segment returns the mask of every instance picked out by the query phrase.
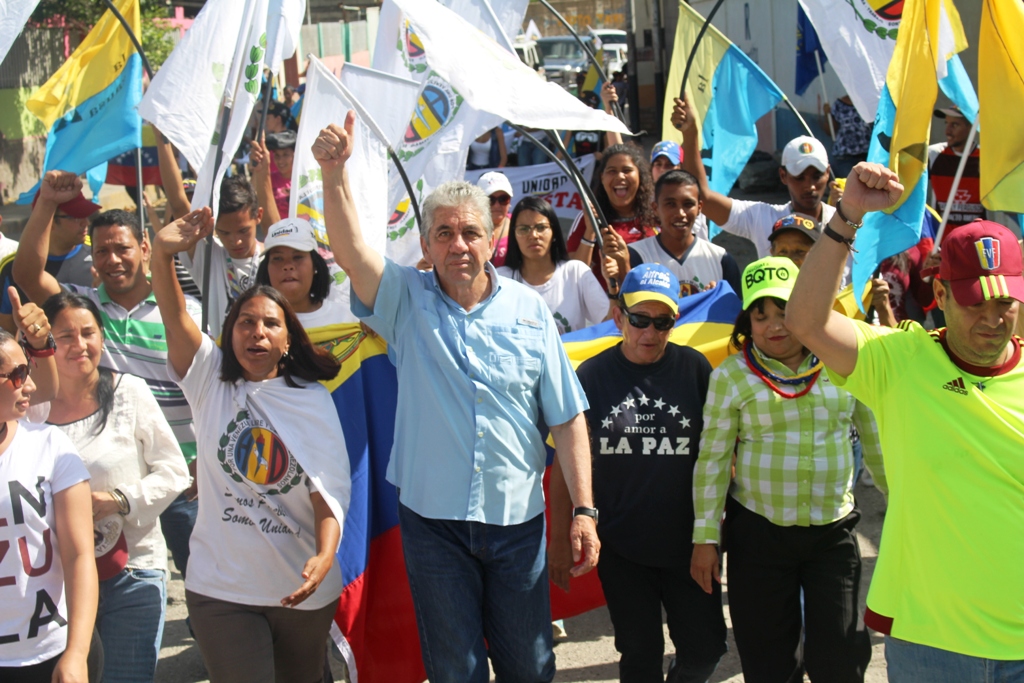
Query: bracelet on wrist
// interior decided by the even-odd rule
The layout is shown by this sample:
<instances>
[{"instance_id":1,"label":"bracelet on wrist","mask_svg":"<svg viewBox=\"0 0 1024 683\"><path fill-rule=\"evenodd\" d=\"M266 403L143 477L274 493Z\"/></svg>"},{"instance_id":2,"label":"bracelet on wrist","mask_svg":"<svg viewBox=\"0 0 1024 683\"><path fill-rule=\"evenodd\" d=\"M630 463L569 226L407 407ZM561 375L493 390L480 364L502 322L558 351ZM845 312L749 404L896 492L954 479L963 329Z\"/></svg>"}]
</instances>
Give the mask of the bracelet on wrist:
<instances>
[{"instance_id":1,"label":"bracelet on wrist","mask_svg":"<svg viewBox=\"0 0 1024 683\"><path fill-rule=\"evenodd\" d=\"M585 238L581 238L581 244L586 246L593 247L597 244L595 240L589 240Z\"/></svg>"},{"instance_id":2,"label":"bracelet on wrist","mask_svg":"<svg viewBox=\"0 0 1024 683\"><path fill-rule=\"evenodd\" d=\"M127 516L131 510L130 503L126 495L118 489L114 488L110 493L118 507L118 513L122 516Z\"/></svg>"},{"instance_id":3,"label":"bracelet on wrist","mask_svg":"<svg viewBox=\"0 0 1024 683\"><path fill-rule=\"evenodd\" d=\"M833 230L830 225L826 224L823 230L822 234L827 237L843 245L852 253L856 253L857 251L853 246L854 241L853 237L848 238Z\"/></svg>"},{"instance_id":4,"label":"bracelet on wrist","mask_svg":"<svg viewBox=\"0 0 1024 683\"><path fill-rule=\"evenodd\" d=\"M861 228L863 224L863 220L859 223L852 222L845 214L842 209L841 203L841 199L836 202L836 213L842 221L855 230L857 230Z\"/></svg>"},{"instance_id":5,"label":"bracelet on wrist","mask_svg":"<svg viewBox=\"0 0 1024 683\"><path fill-rule=\"evenodd\" d=\"M28 358L41 358L50 357L55 354L56 345L52 334L48 334L46 344L43 348L37 349L29 344L27 338L23 338L22 343L22 347L25 353Z\"/></svg>"}]
</instances>

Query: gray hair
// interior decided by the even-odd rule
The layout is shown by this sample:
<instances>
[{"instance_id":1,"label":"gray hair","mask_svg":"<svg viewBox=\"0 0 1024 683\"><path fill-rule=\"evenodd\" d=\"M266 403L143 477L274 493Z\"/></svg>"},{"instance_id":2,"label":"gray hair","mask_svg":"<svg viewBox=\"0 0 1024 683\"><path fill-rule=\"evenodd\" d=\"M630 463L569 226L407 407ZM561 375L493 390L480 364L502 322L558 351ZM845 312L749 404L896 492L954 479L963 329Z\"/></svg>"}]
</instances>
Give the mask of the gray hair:
<instances>
[{"instance_id":1,"label":"gray hair","mask_svg":"<svg viewBox=\"0 0 1024 683\"><path fill-rule=\"evenodd\" d=\"M445 208L455 208L468 205L478 213L485 229L488 239L492 239L493 225L490 213L490 207L489 198L480 188L473 184L465 181L450 181L439 186L431 192L422 205L422 214L423 222L420 226L421 235L429 242L429 233L434 224L434 218L438 209Z\"/></svg>"}]
</instances>

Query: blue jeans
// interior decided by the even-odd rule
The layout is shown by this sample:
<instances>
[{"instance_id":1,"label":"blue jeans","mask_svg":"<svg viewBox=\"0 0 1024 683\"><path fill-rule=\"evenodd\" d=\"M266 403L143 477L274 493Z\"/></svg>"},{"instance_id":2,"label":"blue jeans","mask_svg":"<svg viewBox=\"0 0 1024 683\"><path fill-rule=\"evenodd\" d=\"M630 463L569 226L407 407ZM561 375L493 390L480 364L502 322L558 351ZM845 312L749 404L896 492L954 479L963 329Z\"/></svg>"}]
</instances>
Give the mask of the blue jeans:
<instances>
[{"instance_id":1,"label":"blue jeans","mask_svg":"<svg viewBox=\"0 0 1024 683\"><path fill-rule=\"evenodd\" d=\"M520 145L517 153L518 167L547 163L552 161L545 152L529 140L524 138ZM548 141L544 132L537 132L532 134L548 146Z\"/></svg>"},{"instance_id":2,"label":"blue jeans","mask_svg":"<svg viewBox=\"0 0 1024 683\"><path fill-rule=\"evenodd\" d=\"M1024 660L1008 661L979 658L885 636L885 651L889 683L1019 683L1024 680Z\"/></svg>"},{"instance_id":3,"label":"blue jeans","mask_svg":"<svg viewBox=\"0 0 1024 683\"><path fill-rule=\"evenodd\" d=\"M103 644L104 658L103 682L108 683L139 683L154 680L164 624L166 601L166 573L162 570L127 568L115 576L99 583L99 604L96 623Z\"/></svg>"},{"instance_id":4,"label":"blue jeans","mask_svg":"<svg viewBox=\"0 0 1024 683\"><path fill-rule=\"evenodd\" d=\"M189 543L198 512L198 500L188 501L184 494L180 494L160 516L160 522L163 535L176 567L185 579L189 552Z\"/></svg>"},{"instance_id":5,"label":"blue jeans","mask_svg":"<svg viewBox=\"0 0 1024 683\"><path fill-rule=\"evenodd\" d=\"M399 518L407 571L415 609L425 669L431 683L486 683L489 679L487 656L491 658L498 683L547 683L555 674L547 567L544 514L519 525L502 526L473 522L427 519L399 503Z\"/></svg>"}]
</instances>

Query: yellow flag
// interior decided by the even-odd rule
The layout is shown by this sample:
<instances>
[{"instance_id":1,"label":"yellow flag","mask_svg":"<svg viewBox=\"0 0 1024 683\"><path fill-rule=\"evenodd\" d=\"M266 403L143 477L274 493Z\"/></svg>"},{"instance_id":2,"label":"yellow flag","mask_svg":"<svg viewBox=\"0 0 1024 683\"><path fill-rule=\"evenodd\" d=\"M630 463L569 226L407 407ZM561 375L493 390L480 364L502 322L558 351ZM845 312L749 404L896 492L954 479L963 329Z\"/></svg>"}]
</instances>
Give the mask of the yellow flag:
<instances>
[{"instance_id":1,"label":"yellow flag","mask_svg":"<svg viewBox=\"0 0 1024 683\"><path fill-rule=\"evenodd\" d=\"M886 83L896 109L890 148L890 168L898 174L905 189L900 202L886 211L895 211L910 195L926 169L928 158L928 146L939 77L945 75L946 61L968 46L959 15L951 0L907 0L904 5L895 49L887 72Z\"/></svg>"},{"instance_id":2,"label":"yellow flag","mask_svg":"<svg viewBox=\"0 0 1024 683\"><path fill-rule=\"evenodd\" d=\"M78 47L55 74L26 102L27 109L41 120L49 131L56 120L112 84L125 66L129 56L135 53L135 49L127 33L112 12L107 10ZM139 0L118 0L115 5L137 37L141 35Z\"/></svg>"},{"instance_id":3,"label":"yellow flag","mask_svg":"<svg viewBox=\"0 0 1024 683\"><path fill-rule=\"evenodd\" d=\"M1024 33L1024 5L1020 2L986 0L983 6L979 42L978 68L979 72L980 128L991 143L985 147L980 164L980 190L984 206L988 209L1024 213L1024 129L1020 124L1020 116L1024 109L1024 44L1020 41Z\"/></svg>"}]
</instances>

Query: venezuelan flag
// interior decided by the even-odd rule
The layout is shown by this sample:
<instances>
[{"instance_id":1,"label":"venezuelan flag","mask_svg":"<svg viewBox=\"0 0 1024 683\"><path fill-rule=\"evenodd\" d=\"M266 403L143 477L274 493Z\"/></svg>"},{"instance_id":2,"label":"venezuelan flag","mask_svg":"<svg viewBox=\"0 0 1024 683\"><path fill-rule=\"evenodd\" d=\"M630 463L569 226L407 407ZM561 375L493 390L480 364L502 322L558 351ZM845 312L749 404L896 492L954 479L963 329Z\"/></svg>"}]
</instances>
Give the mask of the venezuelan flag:
<instances>
[{"instance_id":1,"label":"venezuelan flag","mask_svg":"<svg viewBox=\"0 0 1024 683\"><path fill-rule=\"evenodd\" d=\"M983 204L988 209L1024 213L1024 133L1019 124L1020 113L1024 110L1024 47L1020 38L1024 33L1024 5L1018 2L1012 3L984 0L978 50L979 91L985 105L980 114L982 127L988 140L995 143L986 146L980 162L980 187Z\"/></svg>"},{"instance_id":2,"label":"venezuelan flag","mask_svg":"<svg viewBox=\"0 0 1024 683\"><path fill-rule=\"evenodd\" d=\"M81 174L128 150L141 146L141 119L135 109L142 97L142 63L127 33L109 9L59 70L26 103L27 108L44 123L49 132L44 161L44 171L63 170ZM141 34L139 0L119 0L115 5L137 36ZM29 203L36 192L35 188L19 197L19 203Z\"/></svg>"},{"instance_id":3,"label":"venezuelan flag","mask_svg":"<svg viewBox=\"0 0 1024 683\"><path fill-rule=\"evenodd\" d=\"M713 26L709 26L697 49L686 86L687 98L698 121L705 166L710 168L709 183L712 190L727 196L757 144L756 122L785 98L783 92L757 65ZM673 96L681 91L683 73L688 56L705 19L687 3L680 2L674 50L666 88ZM667 96L664 105L662 139L682 143L682 134L671 125L672 97ZM719 232L718 226L711 226L712 237Z\"/></svg>"},{"instance_id":4,"label":"venezuelan flag","mask_svg":"<svg viewBox=\"0 0 1024 683\"><path fill-rule=\"evenodd\" d=\"M934 107L939 87L959 106L970 121L978 115L978 101L957 54L967 46L959 16L950 0L909 0L905 3L896 45L879 102L868 153L868 160L886 165L898 174L905 190L896 206L884 212L874 212L867 215L855 245L859 253L854 262L852 277L856 294L860 296L880 262L919 243L925 212L927 181L928 144Z\"/></svg>"},{"instance_id":5,"label":"venezuelan flag","mask_svg":"<svg viewBox=\"0 0 1024 683\"><path fill-rule=\"evenodd\" d=\"M378 337L368 334L357 324L337 324L306 330L312 342L329 350L343 365L336 379L324 383L330 392L343 426L350 463L352 486L350 504L337 557L345 584L335 617L335 638L347 661L353 679L366 683L419 683L425 679L415 615L405 568L397 511L397 491L385 478L393 441L398 388L396 370L388 359L386 344Z\"/></svg>"},{"instance_id":6,"label":"venezuelan flag","mask_svg":"<svg viewBox=\"0 0 1024 683\"><path fill-rule=\"evenodd\" d=\"M109 160L104 178L105 183L113 185L132 186L137 184L136 160L135 151L130 150L114 157ZM162 180L160 175L155 133L152 125L143 125L141 136L143 172L142 176L144 185L162 185Z\"/></svg>"}]
</instances>

